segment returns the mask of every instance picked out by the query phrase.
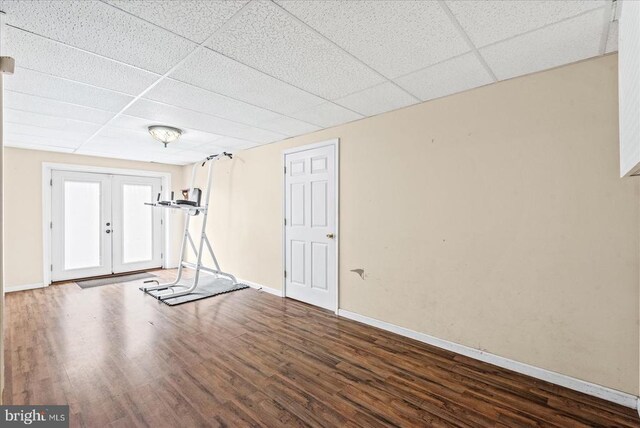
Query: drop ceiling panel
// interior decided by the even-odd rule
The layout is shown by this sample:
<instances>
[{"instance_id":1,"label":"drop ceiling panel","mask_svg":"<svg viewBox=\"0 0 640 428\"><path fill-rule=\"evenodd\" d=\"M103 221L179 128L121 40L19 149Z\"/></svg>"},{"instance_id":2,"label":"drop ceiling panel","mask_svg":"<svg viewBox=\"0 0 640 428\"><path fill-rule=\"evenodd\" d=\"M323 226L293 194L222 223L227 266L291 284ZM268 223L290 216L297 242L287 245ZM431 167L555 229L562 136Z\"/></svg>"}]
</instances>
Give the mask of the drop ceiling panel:
<instances>
[{"instance_id":1,"label":"drop ceiling panel","mask_svg":"<svg viewBox=\"0 0 640 428\"><path fill-rule=\"evenodd\" d=\"M287 137L285 135L270 131L252 127L236 132L233 136L239 138L259 143L269 143L278 141Z\"/></svg>"},{"instance_id":2,"label":"drop ceiling panel","mask_svg":"<svg viewBox=\"0 0 640 428\"><path fill-rule=\"evenodd\" d=\"M143 0L132 1L128 0L107 0L108 3L125 11L198 43L202 42L222 26L224 22L230 18L246 4L247 0L224 1L208 0L197 1L193 0L175 0L171 1Z\"/></svg>"},{"instance_id":3,"label":"drop ceiling panel","mask_svg":"<svg viewBox=\"0 0 640 428\"><path fill-rule=\"evenodd\" d=\"M312 132L319 130L321 128L303 121L282 115L276 118L258 122L257 125L262 128L270 130L290 137Z\"/></svg>"},{"instance_id":4,"label":"drop ceiling panel","mask_svg":"<svg viewBox=\"0 0 640 428\"><path fill-rule=\"evenodd\" d=\"M215 134L209 133L197 130L182 128L183 132L182 136L175 142L170 144L178 149L191 149L218 140L222 136ZM149 120L131 116L124 115L120 115L110 123L110 128L118 128L133 131L144 134L147 139L160 145L160 143L154 140L148 132L148 126L152 124Z\"/></svg>"},{"instance_id":5,"label":"drop ceiling panel","mask_svg":"<svg viewBox=\"0 0 640 428\"><path fill-rule=\"evenodd\" d=\"M45 145L47 141L51 141L51 144L64 147L76 147L83 143L91 134L68 130L54 129L50 129L42 127L23 124L6 122L5 125L5 131L11 135L19 134L25 137L32 137L37 138Z\"/></svg>"},{"instance_id":6,"label":"drop ceiling panel","mask_svg":"<svg viewBox=\"0 0 640 428\"><path fill-rule=\"evenodd\" d=\"M327 102L311 109L298 112L292 115L301 120L311 123L321 127L327 128L362 118L363 116L338 105L328 102Z\"/></svg>"},{"instance_id":7,"label":"drop ceiling panel","mask_svg":"<svg viewBox=\"0 0 640 428\"><path fill-rule=\"evenodd\" d=\"M66 139L60 139L52 135L47 136L45 137L41 136L27 135L14 132L7 130L3 136L4 146L17 147L40 150L50 150L57 151L72 152L80 143Z\"/></svg>"},{"instance_id":8,"label":"drop ceiling panel","mask_svg":"<svg viewBox=\"0 0 640 428\"><path fill-rule=\"evenodd\" d=\"M168 79L163 81L146 94L145 98L156 101L175 105L183 108L208 114L245 124L255 126L259 123L271 120L280 116L279 114L241 101L172 79Z\"/></svg>"},{"instance_id":9,"label":"drop ceiling panel","mask_svg":"<svg viewBox=\"0 0 640 428\"><path fill-rule=\"evenodd\" d=\"M546 1L534 0L512 0L508 1L496 0L487 1L447 0L446 3L471 39L477 48L524 33L545 26L612 3L605 0L565 0L561 1L551 0Z\"/></svg>"},{"instance_id":10,"label":"drop ceiling panel","mask_svg":"<svg viewBox=\"0 0 640 428\"><path fill-rule=\"evenodd\" d=\"M240 124L212 116L180 108L143 99L140 99L127 109L125 113L130 116L146 119L149 121L149 125L160 124L182 128L192 129L219 135L234 136L237 132L248 128L244 125Z\"/></svg>"},{"instance_id":11,"label":"drop ceiling panel","mask_svg":"<svg viewBox=\"0 0 640 428\"><path fill-rule=\"evenodd\" d=\"M256 0L243 9L239 18L208 42L208 46L221 53L295 86L325 98L332 99L381 83L384 79L374 72L302 24L272 2Z\"/></svg>"},{"instance_id":12,"label":"drop ceiling panel","mask_svg":"<svg viewBox=\"0 0 640 428\"><path fill-rule=\"evenodd\" d=\"M177 154L183 150L170 145L166 148L160 143L152 139L148 133L138 131L107 127L96 137L84 144L78 149L78 153L88 153L86 152L105 154L125 154L135 156L139 159L147 161L151 161L156 160L158 156L162 157L166 160L172 156Z\"/></svg>"},{"instance_id":13,"label":"drop ceiling panel","mask_svg":"<svg viewBox=\"0 0 640 428\"><path fill-rule=\"evenodd\" d=\"M481 49L480 53L500 80L538 71L562 65L598 55L599 53L602 33L603 11L600 9L560 23Z\"/></svg>"},{"instance_id":14,"label":"drop ceiling panel","mask_svg":"<svg viewBox=\"0 0 640 428\"><path fill-rule=\"evenodd\" d=\"M11 25L94 53L151 71L163 74L198 45L192 42L100 1L4 1L0 2L2 8L6 13L6 22Z\"/></svg>"},{"instance_id":15,"label":"drop ceiling panel","mask_svg":"<svg viewBox=\"0 0 640 428\"><path fill-rule=\"evenodd\" d=\"M188 149L188 151L194 153L198 153L201 158L208 156L208 155L220 153L224 151L228 151L228 147L223 146L219 145L217 141L210 143L204 144Z\"/></svg>"},{"instance_id":16,"label":"drop ceiling panel","mask_svg":"<svg viewBox=\"0 0 640 428\"><path fill-rule=\"evenodd\" d=\"M121 110L133 97L60 78L17 67L14 75L4 79L5 90L32 95L63 102L114 112Z\"/></svg>"},{"instance_id":17,"label":"drop ceiling panel","mask_svg":"<svg viewBox=\"0 0 640 428\"><path fill-rule=\"evenodd\" d=\"M419 101L397 86L392 83L388 82L336 100L334 102L359 113L365 116L369 116L404 107L419 102Z\"/></svg>"},{"instance_id":18,"label":"drop ceiling panel","mask_svg":"<svg viewBox=\"0 0 640 428\"><path fill-rule=\"evenodd\" d=\"M343 2L303 1L285 1L277 0L279 4L331 40L387 77L394 77L408 73L468 51L468 46L438 2L422 1L347 1Z\"/></svg>"},{"instance_id":19,"label":"drop ceiling panel","mask_svg":"<svg viewBox=\"0 0 640 428\"><path fill-rule=\"evenodd\" d=\"M469 53L399 78L395 80L398 84L419 97L424 101L448 95L480 86L492 83L492 79L473 53Z\"/></svg>"},{"instance_id":20,"label":"drop ceiling panel","mask_svg":"<svg viewBox=\"0 0 640 428\"><path fill-rule=\"evenodd\" d=\"M32 126L41 128L62 130L71 131L79 134L88 136L96 132L101 125L92 123L54 117L35 113L9 109L4 110L4 121L8 129L12 128L14 124L19 124Z\"/></svg>"},{"instance_id":21,"label":"drop ceiling panel","mask_svg":"<svg viewBox=\"0 0 640 428\"><path fill-rule=\"evenodd\" d=\"M284 114L318 105L323 102L321 98L289 85L240 63L208 49L202 49L191 57L176 71L170 76L176 79L229 97Z\"/></svg>"},{"instance_id":22,"label":"drop ceiling panel","mask_svg":"<svg viewBox=\"0 0 640 428\"><path fill-rule=\"evenodd\" d=\"M3 145L6 147L14 147L19 149L38 150L42 150L48 152L73 153L74 149L73 147L69 147L57 146L49 139L45 140L47 144L40 144L36 143L32 137L27 137L23 139L19 136L16 140L16 137L12 135L5 135Z\"/></svg>"},{"instance_id":23,"label":"drop ceiling panel","mask_svg":"<svg viewBox=\"0 0 640 428\"><path fill-rule=\"evenodd\" d=\"M6 54L15 58L17 64L21 67L84 83L133 95L137 95L158 79L158 75L76 49L27 32L7 26L5 43L6 49Z\"/></svg>"},{"instance_id":24,"label":"drop ceiling panel","mask_svg":"<svg viewBox=\"0 0 640 428\"><path fill-rule=\"evenodd\" d=\"M25 94L9 91L5 91L4 98L4 105L5 109L10 109L36 113L63 119L72 119L99 124L104 124L113 116L112 112L90 108Z\"/></svg>"},{"instance_id":25,"label":"drop ceiling panel","mask_svg":"<svg viewBox=\"0 0 640 428\"><path fill-rule=\"evenodd\" d=\"M216 141L215 144L225 148L225 150L229 151L242 150L255 147L261 145L254 142L232 137L224 137Z\"/></svg>"}]
</instances>

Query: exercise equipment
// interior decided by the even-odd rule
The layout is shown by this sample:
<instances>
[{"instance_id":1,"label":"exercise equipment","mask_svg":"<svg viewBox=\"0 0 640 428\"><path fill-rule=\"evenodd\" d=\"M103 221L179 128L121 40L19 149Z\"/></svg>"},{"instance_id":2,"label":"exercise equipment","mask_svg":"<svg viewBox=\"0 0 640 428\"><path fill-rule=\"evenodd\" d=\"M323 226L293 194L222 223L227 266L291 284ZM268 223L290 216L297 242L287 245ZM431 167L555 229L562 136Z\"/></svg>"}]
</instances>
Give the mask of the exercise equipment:
<instances>
[{"instance_id":1,"label":"exercise equipment","mask_svg":"<svg viewBox=\"0 0 640 428\"><path fill-rule=\"evenodd\" d=\"M158 285L141 287L141 290L170 305L174 304L171 300L194 294L193 299L184 298L173 301L185 302L247 288L249 287L239 283L234 275L222 271L213 250L212 245L206 234L206 229L213 178L213 166L215 162L225 158L232 159L232 154L223 151L223 153L209 156L202 162L201 168L208 164L207 180L203 205L201 189L195 187L196 171L200 162L194 164L192 170L191 185L188 191L183 191L183 199L173 200L174 193L171 192L171 201L161 201L159 193L156 202L144 204L167 209L178 209L184 212L185 216L184 233L183 233L178 270L176 279L172 283L160 284L154 280L144 283L154 282ZM199 244L197 248L189 231L190 217L200 214L203 216ZM185 261L187 242L195 254L196 260L195 266ZM205 247L213 261L214 267L205 267L202 258ZM184 267L195 269L194 279L182 279ZM198 293L198 285L205 285L208 290L215 290L213 295L211 291L204 293ZM213 277L203 278L201 272L211 273ZM215 288L210 286L215 282ZM220 281L224 278L228 281Z\"/></svg>"}]
</instances>

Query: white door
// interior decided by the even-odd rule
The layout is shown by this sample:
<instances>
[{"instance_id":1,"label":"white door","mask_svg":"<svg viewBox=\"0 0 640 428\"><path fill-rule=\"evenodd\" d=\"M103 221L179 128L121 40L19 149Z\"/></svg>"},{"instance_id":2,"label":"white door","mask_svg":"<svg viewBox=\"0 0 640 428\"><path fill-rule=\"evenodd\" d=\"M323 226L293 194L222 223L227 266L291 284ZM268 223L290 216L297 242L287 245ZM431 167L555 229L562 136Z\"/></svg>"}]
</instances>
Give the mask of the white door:
<instances>
[{"instance_id":1,"label":"white door","mask_svg":"<svg viewBox=\"0 0 640 428\"><path fill-rule=\"evenodd\" d=\"M76 172L52 171L52 220L51 227L53 248L52 249L52 281L112 274L112 241L110 233L111 213L111 181L108 175Z\"/></svg>"},{"instance_id":2,"label":"white door","mask_svg":"<svg viewBox=\"0 0 640 428\"><path fill-rule=\"evenodd\" d=\"M336 178L335 144L308 149L300 148L294 152L286 152L285 159L285 296L331 310L336 310Z\"/></svg>"},{"instance_id":3,"label":"white door","mask_svg":"<svg viewBox=\"0 0 640 428\"><path fill-rule=\"evenodd\" d=\"M52 219L51 226L52 282L162 267L162 213L143 203L154 201L161 190L161 179L157 178L62 171L52 171Z\"/></svg>"},{"instance_id":4,"label":"white door","mask_svg":"<svg viewBox=\"0 0 640 428\"><path fill-rule=\"evenodd\" d=\"M161 191L161 178L156 178L115 175L112 180L112 193L113 201L112 208L113 272L118 273L162 267L162 236L160 232L162 227L162 211L144 204L144 202L153 202Z\"/></svg>"}]
</instances>

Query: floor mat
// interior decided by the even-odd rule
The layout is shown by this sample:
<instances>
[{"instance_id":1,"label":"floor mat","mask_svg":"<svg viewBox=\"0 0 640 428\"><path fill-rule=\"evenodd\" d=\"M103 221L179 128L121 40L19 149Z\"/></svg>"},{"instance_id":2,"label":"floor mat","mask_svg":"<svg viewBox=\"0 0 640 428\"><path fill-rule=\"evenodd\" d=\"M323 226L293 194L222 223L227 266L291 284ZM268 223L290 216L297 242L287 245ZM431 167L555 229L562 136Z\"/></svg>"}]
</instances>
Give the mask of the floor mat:
<instances>
[{"instance_id":1,"label":"floor mat","mask_svg":"<svg viewBox=\"0 0 640 428\"><path fill-rule=\"evenodd\" d=\"M244 289L249 288L249 286L244 284L234 284L230 279L224 278L217 278L213 276L201 276L198 286L194 292L187 295L168 299L162 301L167 305L172 306L216 296L222 294ZM160 294L164 295L169 293L170 289L166 288L161 290L145 291L149 295L156 297ZM178 293L186 288L183 287L174 287L173 292ZM180 281L180 285L190 285L192 280ZM149 284L150 287L155 284ZM140 290L144 291L142 287Z\"/></svg>"},{"instance_id":2,"label":"floor mat","mask_svg":"<svg viewBox=\"0 0 640 428\"><path fill-rule=\"evenodd\" d=\"M76 284L83 289L112 284L134 281L142 279L152 278L157 277L150 273L145 272L136 273L127 275L120 275L103 278L90 279L81 281L76 281Z\"/></svg>"}]
</instances>

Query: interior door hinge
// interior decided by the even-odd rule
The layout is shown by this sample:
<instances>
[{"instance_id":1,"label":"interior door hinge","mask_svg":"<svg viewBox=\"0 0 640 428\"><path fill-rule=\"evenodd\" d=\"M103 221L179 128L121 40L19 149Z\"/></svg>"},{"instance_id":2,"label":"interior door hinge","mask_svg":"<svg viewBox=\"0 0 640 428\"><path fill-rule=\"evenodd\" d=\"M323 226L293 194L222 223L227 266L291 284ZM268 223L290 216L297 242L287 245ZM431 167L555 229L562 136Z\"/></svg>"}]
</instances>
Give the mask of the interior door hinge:
<instances>
[{"instance_id":1,"label":"interior door hinge","mask_svg":"<svg viewBox=\"0 0 640 428\"><path fill-rule=\"evenodd\" d=\"M50 229L54 228L53 227L53 223L51 221L50 223Z\"/></svg>"},{"instance_id":2,"label":"interior door hinge","mask_svg":"<svg viewBox=\"0 0 640 428\"><path fill-rule=\"evenodd\" d=\"M284 168L284 173L286 176L286 165Z\"/></svg>"},{"instance_id":3,"label":"interior door hinge","mask_svg":"<svg viewBox=\"0 0 640 428\"><path fill-rule=\"evenodd\" d=\"M284 274L284 278L288 277L287 276L287 272L285 269Z\"/></svg>"},{"instance_id":4,"label":"interior door hinge","mask_svg":"<svg viewBox=\"0 0 640 428\"><path fill-rule=\"evenodd\" d=\"M284 219L284 225L286 226L287 225L287 221L285 217Z\"/></svg>"},{"instance_id":5,"label":"interior door hinge","mask_svg":"<svg viewBox=\"0 0 640 428\"><path fill-rule=\"evenodd\" d=\"M51 177L50 182L50 186L54 185L53 184L53 181Z\"/></svg>"},{"instance_id":6,"label":"interior door hinge","mask_svg":"<svg viewBox=\"0 0 640 428\"><path fill-rule=\"evenodd\" d=\"M53 271L53 266L51 263L50 267L50 271Z\"/></svg>"},{"instance_id":7,"label":"interior door hinge","mask_svg":"<svg viewBox=\"0 0 640 428\"><path fill-rule=\"evenodd\" d=\"M161 253L160 257L161 255L161 259L163 259L163 253Z\"/></svg>"}]
</instances>

